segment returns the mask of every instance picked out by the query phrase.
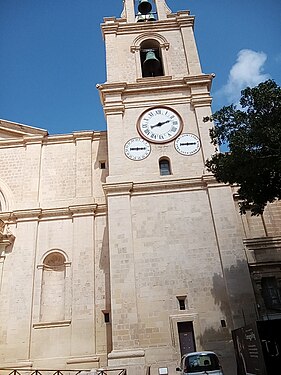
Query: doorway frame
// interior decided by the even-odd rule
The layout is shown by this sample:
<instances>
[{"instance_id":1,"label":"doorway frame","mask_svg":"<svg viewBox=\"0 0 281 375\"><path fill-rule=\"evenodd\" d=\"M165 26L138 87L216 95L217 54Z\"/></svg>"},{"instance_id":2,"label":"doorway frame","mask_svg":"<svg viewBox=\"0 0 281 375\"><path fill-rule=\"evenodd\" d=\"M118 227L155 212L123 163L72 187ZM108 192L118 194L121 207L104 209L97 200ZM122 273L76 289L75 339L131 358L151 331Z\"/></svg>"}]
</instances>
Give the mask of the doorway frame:
<instances>
[{"instance_id":1,"label":"doorway frame","mask_svg":"<svg viewBox=\"0 0 281 375\"><path fill-rule=\"evenodd\" d=\"M196 313L187 313L189 314L185 314L171 315L169 316L170 328L172 345L175 349L180 358L181 356L180 343L178 331L178 327L177 323L180 322L190 322L193 324L193 328L195 344L197 351L201 351L202 347L200 341L200 335L201 331L199 321L199 315Z\"/></svg>"}]
</instances>

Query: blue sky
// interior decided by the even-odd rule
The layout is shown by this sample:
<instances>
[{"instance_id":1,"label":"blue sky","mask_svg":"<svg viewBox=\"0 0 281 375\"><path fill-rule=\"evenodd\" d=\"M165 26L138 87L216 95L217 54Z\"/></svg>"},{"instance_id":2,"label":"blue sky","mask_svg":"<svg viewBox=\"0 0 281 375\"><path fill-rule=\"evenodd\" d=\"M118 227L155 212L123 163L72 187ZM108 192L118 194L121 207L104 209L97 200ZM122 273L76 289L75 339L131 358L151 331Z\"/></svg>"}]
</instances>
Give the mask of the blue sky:
<instances>
[{"instance_id":1,"label":"blue sky","mask_svg":"<svg viewBox=\"0 0 281 375\"><path fill-rule=\"evenodd\" d=\"M105 56L100 24L105 16L120 16L122 8L122 0L0 0L0 118L45 129L51 134L58 134L81 130L103 130L106 126L97 90L95 84L105 82ZM213 110L237 100L241 89L249 85L253 86L268 78L273 78L280 86L281 82L281 0L167 0L167 4L174 11L188 9L196 16L195 27L195 34L204 73L216 73L212 93L214 98Z\"/></svg>"}]
</instances>

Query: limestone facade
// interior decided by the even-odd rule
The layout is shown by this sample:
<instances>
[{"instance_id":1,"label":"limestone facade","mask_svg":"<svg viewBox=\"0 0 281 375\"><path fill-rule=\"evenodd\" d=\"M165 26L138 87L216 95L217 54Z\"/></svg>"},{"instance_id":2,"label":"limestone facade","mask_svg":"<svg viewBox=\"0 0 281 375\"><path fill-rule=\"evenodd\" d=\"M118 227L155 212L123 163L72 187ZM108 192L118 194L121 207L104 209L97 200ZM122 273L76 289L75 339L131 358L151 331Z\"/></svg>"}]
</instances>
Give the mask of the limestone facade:
<instances>
[{"instance_id":1,"label":"limestone facade","mask_svg":"<svg viewBox=\"0 0 281 375\"><path fill-rule=\"evenodd\" d=\"M47 131L2 120L0 124L0 197L1 208L0 309L0 368L87 369L105 367L126 367L131 374L143 374L147 371L154 375L164 366L173 375L183 352L187 350L214 350L221 357L226 375L236 375L231 330L266 315L266 309L258 313L256 298L260 301L256 272L259 268L259 281L271 260L265 248L274 243L276 256L271 274L279 280L278 265L280 257L280 204L270 205L262 218L240 217L235 188L217 183L205 170L204 161L215 151L210 143L208 126L202 120L211 113L210 89L213 75L202 73L193 33L194 17L187 11L172 14L164 0L155 0L158 21L136 23L133 0L125 0L122 18L105 18L102 28L106 46L107 82L98 86L107 121L107 132L84 131L65 135L48 135ZM200 151L190 155L182 155L175 149L175 139L164 142L149 142L150 154L142 160L130 160L124 153L125 143L139 136L138 121L143 112L154 108L167 108L176 111L181 120L180 134L194 134L200 141ZM151 47L158 52L163 71L161 75L144 77L142 55ZM168 161L169 173L161 174L160 160ZM253 254L260 249L265 253L258 258Z\"/></svg>"}]
</instances>

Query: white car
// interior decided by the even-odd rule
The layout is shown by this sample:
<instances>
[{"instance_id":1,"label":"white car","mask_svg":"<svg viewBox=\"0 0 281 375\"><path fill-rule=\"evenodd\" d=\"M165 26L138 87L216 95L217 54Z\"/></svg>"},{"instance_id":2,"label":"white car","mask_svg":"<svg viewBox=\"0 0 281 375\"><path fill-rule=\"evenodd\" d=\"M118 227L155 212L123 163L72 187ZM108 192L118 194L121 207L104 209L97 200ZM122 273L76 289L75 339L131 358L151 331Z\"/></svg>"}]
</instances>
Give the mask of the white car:
<instances>
[{"instance_id":1,"label":"white car","mask_svg":"<svg viewBox=\"0 0 281 375\"><path fill-rule=\"evenodd\" d=\"M183 355L180 367L176 368L176 371L180 371L182 375L189 375L193 374L200 375L223 375L222 367L219 362L218 356L213 352L209 351L201 351L199 352L193 352Z\"/></svg>"}]
</instances>

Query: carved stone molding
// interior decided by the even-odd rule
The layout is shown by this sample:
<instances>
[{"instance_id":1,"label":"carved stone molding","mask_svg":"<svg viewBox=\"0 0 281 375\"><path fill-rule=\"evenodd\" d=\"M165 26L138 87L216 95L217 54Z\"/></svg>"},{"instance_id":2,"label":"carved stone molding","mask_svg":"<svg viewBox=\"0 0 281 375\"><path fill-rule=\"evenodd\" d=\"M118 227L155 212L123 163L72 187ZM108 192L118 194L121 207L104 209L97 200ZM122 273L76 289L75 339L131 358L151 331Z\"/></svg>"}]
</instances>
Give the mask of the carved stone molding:
<instances>
[{"instance_id":1,"label":"carved stone molding","mask_svg":"<svg viewBox=\"0 0 281 375\"><path fill-rule=\"evenodd\" d=\"M243 243L245 247L248 262L251 267L255 267L267 265L273 265L277 263L281 264L281 236L277 236L275 237L264 237L244 239Z\"/></svg>"},{"instance_id":2,"label":"carved stone molding","mask_svg":"<svg viewBox=\"0 0 281 375\"><path fill-rule=\"evenodd\" d=\"M212 175L206 176L190 178L186 179L175 179L171 178L160 181L138 182L137 183L129 182L121 182L109 183L103 184L103 188L107 196L126 195L126 194L133 195L153 194L157 193L181 191L200 190L208 188L217 187L224 187L227 185L218 183Z\"/></svg>"},{"instance_id":3,"label":"carved stone molding","mask_svg":"<svg viewBox=\"0 0 281 375\"><path fill-rule=\"evenodd\" d=\"M6 212L0 213L0 220L3 221L4 220L10 223L14 223L28 221L35 221L33 220L44 221L54 219L72 219L76 217L85 216L95 216L96 212L100 215L106 212L106 208L104 204L99 205L94 203L94 204L77 205L73 205L66 207L57 207L46 209L36 208L38 209L21 210L17 210L10 212Z\"/></svg>"},{"instance_id":4,"label":"carved stone molding","mask_svg":"<svg viewBox=\"0 0 281 375\"><path fill-rule=\"evenodd\" d=\"M9 226L8 225L4 223L4 221L0 219L0 257L3 258L8 250L13 245L15 238L15 237L10 230Z\"/></svg>"}]
</instances>

